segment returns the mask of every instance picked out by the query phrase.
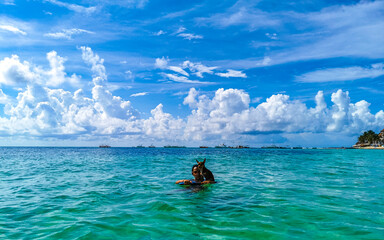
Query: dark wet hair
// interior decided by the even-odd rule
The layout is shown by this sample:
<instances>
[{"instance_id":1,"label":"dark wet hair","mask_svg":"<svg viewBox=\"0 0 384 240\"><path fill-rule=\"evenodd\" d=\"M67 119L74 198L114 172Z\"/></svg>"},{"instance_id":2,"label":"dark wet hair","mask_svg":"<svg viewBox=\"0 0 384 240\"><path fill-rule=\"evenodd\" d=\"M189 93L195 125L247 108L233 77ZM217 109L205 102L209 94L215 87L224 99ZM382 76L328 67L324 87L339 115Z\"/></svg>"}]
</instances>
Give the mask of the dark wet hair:
<instances>
[{"instance_id":1,"label":"dark wet hair","mask_svg":"<svg viewBox=\"0 0 384 240\"><path fill-rule=\"evenodd\" d=\"M193 169L196 167L197 167L199 166L197 164L193 165L191 172L192 171L193 173Z\"/></svg>"}]
</instances>

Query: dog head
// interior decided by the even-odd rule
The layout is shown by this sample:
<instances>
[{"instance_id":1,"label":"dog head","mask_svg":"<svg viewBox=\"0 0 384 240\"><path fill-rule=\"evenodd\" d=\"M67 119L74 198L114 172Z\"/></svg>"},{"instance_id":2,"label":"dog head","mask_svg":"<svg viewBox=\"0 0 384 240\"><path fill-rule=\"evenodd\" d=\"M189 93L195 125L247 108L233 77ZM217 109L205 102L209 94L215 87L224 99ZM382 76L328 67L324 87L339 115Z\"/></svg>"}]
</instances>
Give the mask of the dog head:
<instances>
[{"instance_id":1,"label":"dog head","mask_svg":"<svg viewBox=\"0 0 384 240\"><path fill-rule=\"evenodd\" d=\"M205 165L206 159L204 158L205 159L201 162L200 163L197 159L196 161L198 165L198 169L200 170L201 174L202 172L205 167Z\"/></svg>"}]
</instances>

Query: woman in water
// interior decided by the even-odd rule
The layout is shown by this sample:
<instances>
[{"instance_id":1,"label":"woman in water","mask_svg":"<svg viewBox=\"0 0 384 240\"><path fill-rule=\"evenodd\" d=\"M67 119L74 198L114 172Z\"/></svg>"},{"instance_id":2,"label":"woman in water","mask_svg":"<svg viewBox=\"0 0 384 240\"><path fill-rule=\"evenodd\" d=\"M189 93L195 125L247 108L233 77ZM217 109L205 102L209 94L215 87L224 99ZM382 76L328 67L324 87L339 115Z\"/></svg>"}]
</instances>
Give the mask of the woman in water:
<instances>
[{"instance_id":1,"label":"woman in water","mask_svg":"<svg viewBox=\"0 0 384 240\"><path fill-rule=\"evenodd\" d=\"M204 177L200 174L200 172L198 168L198 165L193 165L192 170L192 174L194 177L194 179L192 180L180 180L176 181L176 184L184 183L184 185L199 184L200 184L204 181Z\"/></svg>"},{"instance_id":2,"label":"woman in water","mask_svg":"<svg viewBox=\"0 0 384 240\"><path fill-rule=\"evenodd\" d=\"M197 163L196 165L193 165L192 170L192 174L194 177L194 179L192 180L180 180L176 181L176 184L184 183L182 184L186 185L191 185L195 184L197 185L211 183L216 183L213 181L204 181L204 177L201 174L198 168L198 167Z\"/></svg>"}]
</instances>

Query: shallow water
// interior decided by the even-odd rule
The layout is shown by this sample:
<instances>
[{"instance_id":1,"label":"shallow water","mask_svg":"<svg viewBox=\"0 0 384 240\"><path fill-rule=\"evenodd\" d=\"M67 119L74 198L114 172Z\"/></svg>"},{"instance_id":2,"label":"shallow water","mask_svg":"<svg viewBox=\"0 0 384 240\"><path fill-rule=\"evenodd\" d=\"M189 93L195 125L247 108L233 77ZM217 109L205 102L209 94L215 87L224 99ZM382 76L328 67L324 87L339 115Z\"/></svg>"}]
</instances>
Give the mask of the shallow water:
<instances>
[{"instance_id":1,"label":"shallow water","mask_svg":"<svg viewBox=\"0 0 384 240\"><path fill-rule=\"evenodd\" d=\"M384 150L284 150L262 149L156 149L116 148L105 149L93 148L0 148L0 239L221 239L384 239ZM186 188L173 183L179 179L191 178L191 168L195 160L207 158L206 166L213 172L218 183L202 188Z\"/></svg>"}]
</instances>

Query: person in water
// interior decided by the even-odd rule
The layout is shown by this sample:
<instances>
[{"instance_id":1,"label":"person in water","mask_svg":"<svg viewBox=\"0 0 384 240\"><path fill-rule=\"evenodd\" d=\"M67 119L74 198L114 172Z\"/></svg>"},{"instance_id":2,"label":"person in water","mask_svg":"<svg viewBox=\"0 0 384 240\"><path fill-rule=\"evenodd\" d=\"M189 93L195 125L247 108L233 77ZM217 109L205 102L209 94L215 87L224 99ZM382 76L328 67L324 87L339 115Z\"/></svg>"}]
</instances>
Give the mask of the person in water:
<instances>
[{"instance_id":1,"label":"person in water","mask_svg":"<svg viewBox=\"0 0 384 240\"><path fill-rule=\"evenodd\" d=\"M192 174L194 177L194 179L190 180L180 180L176 181L176 184L184 183L184 185L198 184L202 184L213 183L210 181L205 181L203 175L202 177L201 173L198 168L198 167L197 163L196 165L193 165L192 170Z\"/></svg>"}]
</instances>

